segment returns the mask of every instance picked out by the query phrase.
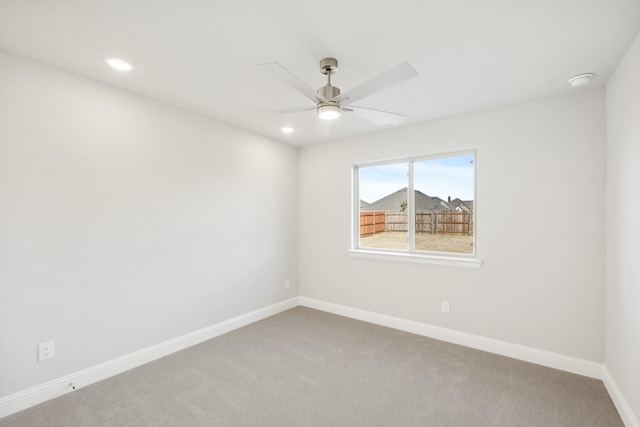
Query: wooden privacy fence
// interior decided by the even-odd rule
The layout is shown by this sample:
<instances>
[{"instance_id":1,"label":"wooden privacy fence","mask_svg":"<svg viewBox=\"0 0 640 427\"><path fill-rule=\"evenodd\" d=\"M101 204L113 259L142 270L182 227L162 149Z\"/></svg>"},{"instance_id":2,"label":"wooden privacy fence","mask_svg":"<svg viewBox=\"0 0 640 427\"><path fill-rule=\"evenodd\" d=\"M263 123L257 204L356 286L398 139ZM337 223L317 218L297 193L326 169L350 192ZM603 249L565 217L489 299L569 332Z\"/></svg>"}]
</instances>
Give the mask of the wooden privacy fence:
<instances>
[{"instance_id":1,"label":"wooden privacy fence","mask_svg":"<svg viewBox=\"0 0 640 427\"><path fill-rule=\"evenodd\" d=\"M416 216L415 229L416 233L446 234L469 235L473 235L474 231L474 222L473 213L464 211L462 212L440 211L431 212L423 211L417 211ZM384 232L390 232L395 231L404 232L408 232L408 213L404 212L390 211L384 212L360 212L360 237L365 237Z\"/></svg>"},{"instance_id":2,"label":"wooden privacy fence","mask_svg":"<svg viewBox=\"0 0 640 427\"><path fill-rule=\"evenodd\" d=\"M381 211L376 212L360 212L360 237L365 237L381 233L385 231L385 212Z\"/></svg>"}]
</instances>

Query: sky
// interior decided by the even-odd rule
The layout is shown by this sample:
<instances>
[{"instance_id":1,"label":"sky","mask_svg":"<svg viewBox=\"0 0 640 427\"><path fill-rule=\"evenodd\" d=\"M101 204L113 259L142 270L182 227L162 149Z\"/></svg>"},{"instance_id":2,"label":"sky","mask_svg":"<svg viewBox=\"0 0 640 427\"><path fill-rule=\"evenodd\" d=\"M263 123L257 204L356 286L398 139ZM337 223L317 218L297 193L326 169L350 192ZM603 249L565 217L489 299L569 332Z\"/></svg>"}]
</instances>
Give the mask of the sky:
<instances>
[{"instance_id":1,"label":"sky","mask_svg":"<svg viewBox=\"0 0 640 427\"><path fill-rule=\"evenodd\" d=\"M414 188L429 196L436 196L446 201L449 196L453 199L474 200L474 155L469 155L414 162ZM407 176L408 162L392 164L359 168L360 199L370 203L374 202L409 185Z\"/></svg>"}]
</instances>

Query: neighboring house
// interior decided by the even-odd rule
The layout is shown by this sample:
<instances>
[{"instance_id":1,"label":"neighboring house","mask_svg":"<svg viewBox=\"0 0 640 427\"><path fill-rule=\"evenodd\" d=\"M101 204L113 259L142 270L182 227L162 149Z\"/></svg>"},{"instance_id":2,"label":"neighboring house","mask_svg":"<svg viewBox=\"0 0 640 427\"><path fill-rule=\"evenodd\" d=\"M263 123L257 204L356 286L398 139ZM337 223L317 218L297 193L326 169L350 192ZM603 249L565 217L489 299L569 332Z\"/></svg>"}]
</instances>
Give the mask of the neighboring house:
<instances>
[{"instance_id":1,"label":"neighboring house","mask_svg":"<svg viewBox=\"0 0 640 427\"><path fill-rule=\"evenodd\" d=\"M360 210L363 212L371 212L375 210L373 209L371 209L371 204L363 200L360 200Z\"/></svg>"},{"instance_id":2,"label":"neighboring house","mask_svg":"<svg viewBox=\"0 0 640 427\"><path fill-rule=\"evenodd\" d=\"M464 201L458 198L451 200L450 196L448 201L447 203L451 209L460 212L473 212L474 208L474 202L472 201Z\"/></svg>"},{"instance_id":3,"label":"neighboring house","mask_svg":"<svg viewBox=\"0 0 640 427\"><path fill-rule=\"evenodd\" d=\"M473 201L463 201L458 198L446 201L436 196L429 196L415 189L415 207L416 211L461 211L473 211ZM370 203L360 200L360 207L362 212L383 211L401 211L403 203L407 200L407 188L405 187L378 200L372 203Z\"/></svg>"}]
</instances>

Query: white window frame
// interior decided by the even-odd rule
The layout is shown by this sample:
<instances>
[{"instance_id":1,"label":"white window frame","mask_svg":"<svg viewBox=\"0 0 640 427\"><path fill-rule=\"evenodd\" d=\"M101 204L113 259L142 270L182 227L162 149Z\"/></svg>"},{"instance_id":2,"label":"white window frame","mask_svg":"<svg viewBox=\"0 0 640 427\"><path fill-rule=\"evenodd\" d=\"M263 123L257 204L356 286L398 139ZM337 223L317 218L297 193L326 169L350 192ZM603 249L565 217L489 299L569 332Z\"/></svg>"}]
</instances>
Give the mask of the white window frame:
<instances>
[{"instance_id":1,"label":"white window frame","mask_svg":"<svg viewBox=\"0 0 640 427\"><path fill-rule=\"evenodd\" d=\"M348 252L352 257L442 265L472 268L479 268L482 262L478 256L477 233L478 227L477 178L478 152L474 149L398 158L354 164L352 168L352 195L351 248ZM360 248L360 221L359 168L368 167L400 163L408 163L407 204L408 218L415 218L415 197L413 177L413 164L417 162L452 157L464 156L462 155L474 155L474 254L467 254L419 251L415 251L415 220L410 220L408 224L408 231L409 241L407 250L375 248Z\"/></svg>"}]
</instances>

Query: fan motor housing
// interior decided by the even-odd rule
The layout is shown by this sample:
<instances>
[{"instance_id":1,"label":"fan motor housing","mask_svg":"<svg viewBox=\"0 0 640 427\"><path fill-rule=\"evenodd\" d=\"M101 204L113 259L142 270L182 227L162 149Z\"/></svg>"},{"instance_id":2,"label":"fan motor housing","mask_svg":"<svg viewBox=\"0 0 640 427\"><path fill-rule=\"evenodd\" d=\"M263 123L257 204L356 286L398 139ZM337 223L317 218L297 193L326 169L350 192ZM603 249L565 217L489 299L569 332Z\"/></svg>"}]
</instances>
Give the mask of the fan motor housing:
<instances>
[{"instance_id":1,"label":"fan motor housing","mask_svg":"<svg viewBox=\"0 0 640 427\"><path fill-rule=\"evenodd\" d=\"M337 87L328 84L318 89L318 93L323 97L328 100L330 100L339 95L340 95L340 89Z\"/></svg>"},{"instance_id":2,"label":"fan motor housing","mask_svg":"<svg viewBox=\"0 0 640 427\"><path fill-rule=\"evenodd\" d=\"M321 73L326 75L329 74L335 74L338 70L338 63L337 59L333 58L325 58L320 61L320 67Z\"/></svg>"}]
</instances>

